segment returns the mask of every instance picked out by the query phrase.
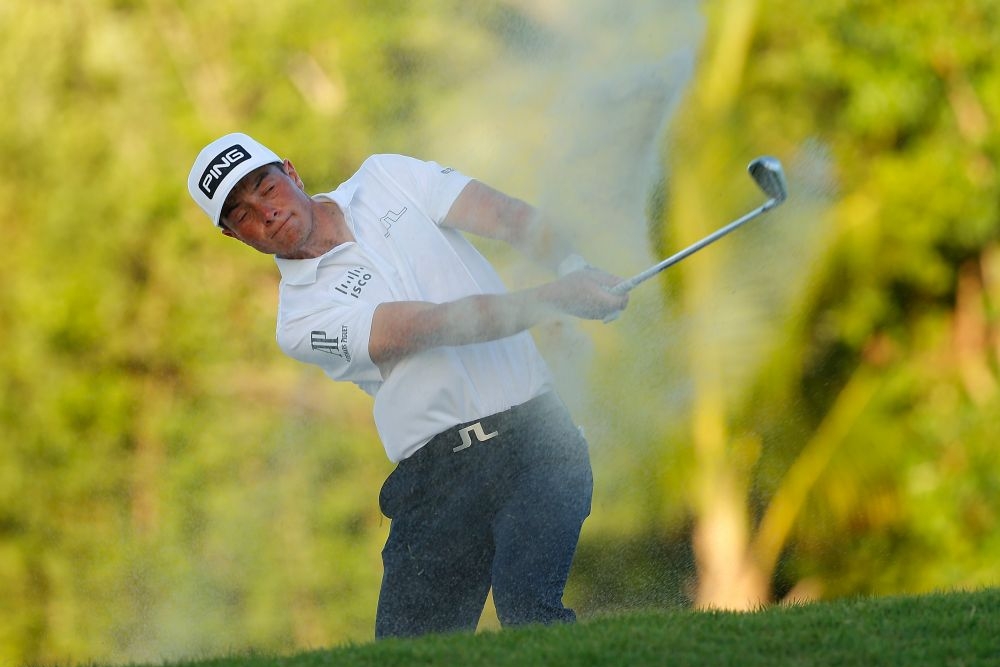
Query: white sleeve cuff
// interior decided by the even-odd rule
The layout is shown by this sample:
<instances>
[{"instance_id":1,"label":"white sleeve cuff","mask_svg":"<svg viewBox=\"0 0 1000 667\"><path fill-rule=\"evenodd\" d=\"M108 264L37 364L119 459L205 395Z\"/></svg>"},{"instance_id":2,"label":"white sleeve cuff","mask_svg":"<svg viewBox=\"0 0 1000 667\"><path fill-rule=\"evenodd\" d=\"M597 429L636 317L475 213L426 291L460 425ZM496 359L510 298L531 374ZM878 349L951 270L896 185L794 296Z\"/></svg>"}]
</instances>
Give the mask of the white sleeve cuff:
<instances>
[{"instance_id":1,"label":"white sleeve cuff","mask_svg":"<svg viewBox=\"0 0 1000 667\"><path fill-rule=\"evenodd\" d=\"M580 255L575 253L567 256L561 261L557 268L557 275L561 277L577 271L589 268L590 264Z\"/></svg>"}]
</instances>

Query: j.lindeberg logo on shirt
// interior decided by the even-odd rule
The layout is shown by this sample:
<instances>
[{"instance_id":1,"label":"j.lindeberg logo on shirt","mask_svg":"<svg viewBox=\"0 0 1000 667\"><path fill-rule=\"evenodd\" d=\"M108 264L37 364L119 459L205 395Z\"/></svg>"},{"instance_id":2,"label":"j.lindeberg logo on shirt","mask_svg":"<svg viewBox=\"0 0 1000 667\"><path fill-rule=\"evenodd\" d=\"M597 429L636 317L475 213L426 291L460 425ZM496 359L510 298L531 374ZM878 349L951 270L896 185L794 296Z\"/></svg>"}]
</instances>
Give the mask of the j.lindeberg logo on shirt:
<instances>
[{"instance_id":1,"label":"j.lindeberg logo on shirt","mask_svg":"<svg viewBox=\"0 0 1000 667\"><path fill-rule=\"evenodd\" d=\"M379 220L385 227L385 237L389 237L392 224L398 222L401 217L407 212L407 207L403 206L398 212L391 209L383 216Z\"/></svg>"},{"instance_id":2,"label":"j.lindeberg logo on shirt","mask_svg":"<svg viewBox=\"0 0 1000 667\"><path fill-rule=\"evenodd\" d=\"M311 330L311 349L342 358L349 363L352 359L347 345L348 341L348 326L342 325L339 337L329 337L326 331Z\"/></svg>"},{"instance_id":3,"label":"j.lindeberg logo on shirt","mask_svg":"<svg viewBox=\"0 0 1000 667\"><path fill-rule=\"evenodd\" d=\"M358 299L365 288L371 281L373 277L368 268L363 266L359 266L349 270L341 282L333 287L337 292Z\"/></svg>"}]
</instances>

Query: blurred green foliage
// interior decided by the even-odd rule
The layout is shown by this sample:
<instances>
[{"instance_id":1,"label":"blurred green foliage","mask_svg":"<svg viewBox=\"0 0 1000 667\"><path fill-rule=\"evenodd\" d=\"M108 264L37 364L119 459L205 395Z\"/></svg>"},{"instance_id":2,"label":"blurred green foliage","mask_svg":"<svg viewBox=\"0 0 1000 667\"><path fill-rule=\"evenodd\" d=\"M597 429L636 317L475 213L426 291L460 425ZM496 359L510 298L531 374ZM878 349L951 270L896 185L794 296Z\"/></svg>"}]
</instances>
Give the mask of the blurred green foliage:
<instances>
[{"instance_id":1,"label":"blurred green foliage","mask_svg":"<svg viewBox=\"0 0 1000 667\"><path fill-rule=\"evenodd\" d=\"M245 130L292 158L313 191L338 183L370 152L422 150L426 117L441 95L475 78L494 60L543 48L547 31L518 2L330 2L72 0L58 3L16 0L0 5L0 195L8 256L0 268L0 615L0 662L158 659L252 646L275 650L370 638L386 524L377 510L377 488L390 468L373 430L368 399L282 357L273 342L276 272L267 260L214 233L183 190L189 163L203 143L228 130ZM1000 464L993 451L1000 431L1000 177L999 7L991 0L959 2L706 2L709 28L694 88L666 149L661 251L680 246L760 199L750 188L714 188L718 174L737 173L747 156L770 151L785 160L794 194L773 226L749 229L664 278L663 312L639 312L600 334L594 371L598 492L569 595L581 611L690 602L699 585L692 541L700 521L698 428L724 434L717 479L729 480L745 515L749 560L760 564L771 596L900 592L997 583ZM767 568L762 533L780 554ZM722 47L744 45L744 61Z\"/></svg>"},{"instance_id":2,"label":"blurred green foliage","mask_svg":"<svg viewBox=\"0 0 1000 667\"><path fill-rule=\"evenodd\" d=\"M377 489L389 467L372 428L368 398L290 365L274 346L275 272L270 262L222 238L191 207L185 191L186 172L199 146L225 131L241 128L286 149L317 187L344 179L374 145L390 145L413 126L423 99L456 76L454 60L440 45L462 23L443 2L427 15L389 3L231 2L7 2L0 10L0 88L11 109L0 118L0 199L7 208L8 260L0 270L8 287L0 295L0 443L0 662L108 657L156 658L249 645L283 647L368 637L380 578L379 550L387 527L377 510Z\"/></svg>"},{"instance_id":3,"label":"blurred green foliage","mask_svg":"<svg viewBox=\"0 0 1000 667\"><path fill-rule=\"evenodd\" d=\"M802 314L794 351L778 363L790 372L765 377L757 403L745 410L755 428L775 432L777 442L801 439L789 433L821 431L855 385L870 384L870 399L846 422L827 471L819 476L797 526L788 572L792 580L815 576L825 594L878 593L995 584L1000 577L995 561L997 538L988 527L1000 519L1000 469L992 452L998 436L1000 333L997 262L1000 233L1000 74L995 57L1000 6L993 2L933 3L876 3L851 0L806 10L795 2L762 3L761 23L746 81L754 131L763 134L779 118L789 141L819 135L833 152L840 192L832 213L837 235ZM768 408L778 390L790 404L806 404L808 410Z\"/></svg>"}]
</instances>

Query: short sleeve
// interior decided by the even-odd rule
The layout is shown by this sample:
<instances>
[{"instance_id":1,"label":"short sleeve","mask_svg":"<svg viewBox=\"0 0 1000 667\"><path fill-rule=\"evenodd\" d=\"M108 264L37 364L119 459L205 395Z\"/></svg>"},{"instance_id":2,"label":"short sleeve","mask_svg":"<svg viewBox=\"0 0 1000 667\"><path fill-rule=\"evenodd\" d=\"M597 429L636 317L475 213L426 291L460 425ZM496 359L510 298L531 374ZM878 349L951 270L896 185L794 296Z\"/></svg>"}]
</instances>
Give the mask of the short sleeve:
<instances>
[{"instance_id":1,"label":"short sleeve","mask_svg":"<svg viewBox=\"0 0 1000 667\"><path fill-rule=\"evenodd\" d=\"M403 190L410 193L413 198L423 206L428 217L436 223L441 224L460 193L472 179L456 170L433 161L425 161L401 155L382 154L373 156L366 161L368 166L380 172L382 176L393 180Z\"/></svg>"},{"instance_id":2,"label":"short sleeve","mask_svg":"<svg viewBox=\"0 0 1000 667\"><path fill-rule=\"evenodd\" d=\"M344 380L359 383L382 381L381 373L369 354L369 343L373 317L377 304L361 302L354 305L332 303L317 311L290 315L278 323L277 342L285 353L296 360L319 366L334 380Z\"/></svg>"}]
</instances>

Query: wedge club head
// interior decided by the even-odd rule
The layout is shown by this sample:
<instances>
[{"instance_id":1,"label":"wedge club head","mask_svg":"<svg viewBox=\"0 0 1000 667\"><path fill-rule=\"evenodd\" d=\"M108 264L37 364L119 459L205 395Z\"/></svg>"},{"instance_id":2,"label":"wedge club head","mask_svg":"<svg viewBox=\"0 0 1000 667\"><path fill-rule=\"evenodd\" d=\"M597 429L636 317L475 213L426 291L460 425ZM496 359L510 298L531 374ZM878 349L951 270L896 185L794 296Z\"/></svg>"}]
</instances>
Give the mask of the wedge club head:
<instances>
[{"instance_id":1,"label":"wedge club head","mask_svg":"<svg viewBox=\"0 0 1000 667\"><path fill-rule=\"evenodd\" d=\"M777 203L783 202L787 197L787 186L781 163L777 158L770 156L762 156L752 160L748 166L748 172L763 192Z\"/></svg>"}]
</instances>

